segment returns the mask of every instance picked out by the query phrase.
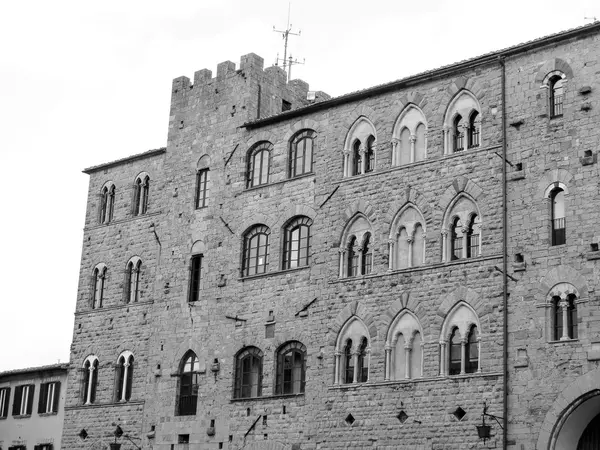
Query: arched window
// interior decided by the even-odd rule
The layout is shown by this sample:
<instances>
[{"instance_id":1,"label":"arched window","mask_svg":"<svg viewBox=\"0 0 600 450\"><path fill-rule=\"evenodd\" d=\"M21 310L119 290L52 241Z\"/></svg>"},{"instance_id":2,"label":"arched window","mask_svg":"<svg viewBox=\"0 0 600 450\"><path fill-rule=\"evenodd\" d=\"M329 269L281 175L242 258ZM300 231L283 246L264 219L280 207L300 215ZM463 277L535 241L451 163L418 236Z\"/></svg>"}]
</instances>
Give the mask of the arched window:
<instances>
[{"instance_id":1,"label":"arched window","mask_svg":"<svg viewBox=\"0 0 600 450\"><path fill-rule=\"evenodd\" d=\"M411 133L408 128L404 128L400 135L400 141L399 143L400 147L399 154L399 165L403 165L411 163Z\"/></svg>"},{"instance_id":2,"label":"arched window","mask_svg":"<svg viewBox=\"0 0 600 450\"><path fill-rule=\"evenodd\" d=\"M453 151L456 152L464 150L464 136L462 128L462 116L458 113L453 120Z\"/></svg>"},{"instance_id":3,"label":"arched window","mask_svg":"<svg viewBox=\"0 0 600 450\"><path fill-rule=\"evenodd\" d=\"M395 123L392 134L392 146L391 165L395 166L408 164L426 159L426 151L427 145L426 140L427 122L425 116L419 107L413 104L409 104L401 113Z\"/></svg>"},{"instance_id":4,"label":"arched window","mask_svg":"<svg viewBox=\"0 0 600 450\"><path fill-rule=\"evenodd\" d=\"M366 337L363 337L361 341L360 347L358 348L357 359L357 382L363 383L368 381L368 371L367 352L368 342Z\"/></svg>"},{"instance_id":5,"label":"arched window","mask_svg":"<svg viewBox=\"0 0 600 450\"><path fill-rule=\"evenodd\" d=\"M277 352L276 385L275 394L280 395L304 393L305 389L306 355L306 347L299 342L295 341L284 344Z\"/></svg>"},{"instance_id":6,"label":"arched window","mask_svg":"<svg viewBox=\"0 0 600 450\"><path fill-rule=\"evenodd\" d=\"M353 383L354 379L354 358L352 346L352 340L348 339L344 348L344 372L343 383L348 384Z\"/></svg>"},{"instance_id":7,"label":"arched window","mask_svg":"<svg viewBox=\"0 0 600 450\"><path fill-rule=\"evenodd\" d=\"M401 269L423 265L425 261L425 232L423 225L425 222L423 217L419 210L412 204L408 204L398 212L392 222L389 238L389 270Z\"/></svg>"},{"instance_id":8,"label":"arched window","mask_svg":"<svg viewBox=\"0 0 600 450\"><path fill-rule=\"evenodd\" d=\"M289 177L291 178L313 172L313 159L314 141L317 134L311 130L304 130L294 136L291 142L290 148L289 165Z\"/></svg>"},{"instance_id":9,"label":"arched window","mask_svg":"<svg viewBox=\"0 0 600 450\"><path fill-rule=\"evenodd\" d=\"M99 223L104 224L110 223L113 219L116 187L115 189L114 183L110 185L105 185L101 192L101 196L100 205L101 203Z\"/></svg>"},{"instance_id":10,"label":"arched window","mask_svg":"<svg viewBox=\"0 0 600 450\"><path fill-rule=\"evenodd\" d=\"M469 118L468 135L468 148L474 148L479 147L479 128L476 122L477 118L479 114L475 109L471 114Z\"/></svg>"},{"instance_id":11,"label":"arched window","mask_svg":"<svg viewBox=\"0 0 600 450\"><path fill-rule=\"evenodd\" d=\"M106 278L107 276L107 267L103 265L99 265L94 268L92 279L93 283L92 290L92 309L102 308L104 299Z\"/></svg>"},{"instance_id":12,"label":"arched window","mask_svg":"<svg viewBox=\"0 0 600 450\"><path fill-rule=\"evenodd\" d=\"M365 173L372 172L375 167L375 152L374 148L375 142L375 137L371 135L367 140L367 144L365 154Z\"/></svg>"},{"instance_id":13,"label":"arched window","mask_svg":"<svg viewBox=\"0 0 600 450\"><path fill-rule=\"evenodd\" d=\"M461 362L462 360L461 355L462 351L461 347L461 337L458 328L454 328L450 338L449 345L449 375L456 375L461 373Z\"/></svg>"},{"instance_id":14,"label":"arched window","mask_svg":"<svg viewBox=\"0 0 600 450\"><path fill-rule=\"evenodd\" d=\"M463 238L462 225L458 217L454 219L451 230L451 259L454 260L462 258L463 248Z\"/></svg>"},{"instance_id":15,"label":"arched window","mask_svg":"<svg viewBox=\"0 0 600 450\"><path fill-rule=\"evenodd\" d=\"M199 362L196 354L192 351L188 351L183 358L180 364L179 371L179 386L177 402L177 415L196 415L199 380Z\"/></svg>"},{"instance_id":16,"label":"arched window","mask_svg":"<svg viewBox=\"0 0 600 450\"><path fill-rule=\"evenodd\" d=\"M249 398L260 397L262 394L262 370L263 354L257 347L247 347L236 354L235 375L235 381L234 398Z\"/></svg>"},{"instance_id":17,"label":"arched window","mask_svg":"<svg viewBox=\"0 0 600 450\"><path fill-rule=\"evenodd\" d=\"M370 240L371 236L370 233L366 233L363 241L362 248L362 255L361 274L366 275L370 274L372 269L372 256L373 258L372 249L370 244Z\"/></svg>"},{"instance_id":18,"label":"arched window","mask_svg":"<svg viewBox=\"0 0 600 450\"><path fill-rule=\"evenodd\" d=\"M423 351L423 345L421 337L421 327L419 321L413 313L405 309L398 313L392 322L388 330L385 346L385 380L399 380L412 379L422 377Z\"/></svg>"},{"instance_id":19,"label":"arched window","mask_svg":"<svg viewBox=\"0 0 600 450\"><path fill-rule=\"evenodd\" d=\"M269 183L269 177L272 145L268 142L262 142L253 148L248 154L247 184L247 188L263 185Z\"/></svg>"},{"instance_id":20,"label":"arched window","mask_svg":"<svg viewBox=\"0 0 600 450\"><path fill-rule=\"evenodd\" d=\"M551 221L552 245L562 245L566 243L566 229L565 206L564 192L562 188L558 187L551 192L550 197L552 203L551 206Z\"/></svg>"},{"instance_id":21,"label":"arched window","mask_svg":"<svg viewBox=\"0 0 600 450\"><path fill-rule=\"evenodd\" d=\"M244 250L243 259L242 276L249 276L259 274L266 273L268 265L269 249L269 238L270 232L269 228L263 225L256 225L244 234Z\"/></svg>"},{"instance_id":22,"label":"arched window","mask_svg":"<svg viewBox=\"0 0 600 450\"><path fill-rule=\"evenodd\" d=\"M563 298L557 295L553 297L551 301L552 315L552 339L556 341L561 340L578 339L577 312L577 298L575 294L570 294Z\"/></svg>"},{"instance_id":23,"label":"arched window","mask_svg":"<svg viewBox=\"0 0 600 450\"><path fill-rule=\"evenodd\" d=\"M307 266L310 262L310 254L311 240L310 231L312 224L312 219L303 216L295 218L287 224L284 230L283 270L299 267Z\"/></svg>"},{"instance_id":24,"label":"arched window","mask_svg":"<svg viewBox=\"0 0 600 450\"><path fill-rule=\"evenodd\" d=\"M550 80L549 85L549 95L550 117L559 117L563 115L564 82L562 76L558 75L554 75Z\"/></svg>"},{"instance_id":25,"label":"arched window","mask_svg":"<svg viewBox=\"0 0 600 450\"><path fill-rule=\"evenodd\" d=\"M134 185L133 213L134 216L142 215L147 213L148 205L149 189L150 179L148 175L144 174L140 174L136 179Z\"/></svg>"},{"instance_id":26,"label":"arched window","mask_svg":"<svg viewBox=\"0 0 600 450\"><path fill-rule=\"evenodd\" d=\"M134 303L138 301L140 296L140 276L141 272L142 262L139 258L134 258L128 262L126 269L125 292L125 303Z\"/></svg>"},{"instance_id":27,"label":"arched window","mask_svg":"<svg viewBox=\"0 0 600 450\"><path fill-rule=\"evenodd\" d=\"M196 209L200 209L208 206L209 190L208 186L209 176L209 168L205 168L197 171L196 184Z\"/></svg>"},{"instance_id":28,"label":"arched window","mask_svg":"<svg viewBox=\"0 0 600 450\"><path fill-rule=\"evenodd\" d=\"M479 232L478 228L479 222L478 217L475 213L471 218L467 229L466 236L466 257L470 258L479 256Z\"/></svg>"},{"instance_id":29,"label":"arched window","mask_svg":"<svg viewBox=\"0 0 600 450\"><path fill-rule=\"evenodd\" d=\"M567 298L567 326L568 334L571 339L578 339L577 309L576 298L574 295L569 295Z\"/></svg>"},{"instance_id":30,"label":"arched window","mask_svg":"<svg viewBox=\"0 0 600 450\"><path fill-rule=\"evenodd\" d=\"M465 364L465 373L473 373L477 372L479 365L478 335L477 331L477 327L473 325L470 330L468 336L466 344L465 355L466 359Z\"/></svg>"},{"instance_id":31,"label":"arched window","mask_svg":"<svg viewBox=\"0 0 600 450\"><path fill-rule=\"evenodd\" d=\"M353 160L352 171L352 175L358 175L362 173L362 161L361 142L357 139L353 145L353 155L352 162Z\"/></svg>"},{"instance_id":32,"label":"arched window","mask_svg":"<svg viewBox=\"0 0 600 450\"><path fill-rule=\"evenodd\" d=\"M352 236L348 243L347 254L348 261L347 262L347 266L348 270L347 275L349 277L353 277L358 275L358 271L359 253L356 247L356 237Z\"/></svg>"},{"instance_id":33,"label":"arched window","mask_svg":"<svg viewBox=\"0 0 600 450\"><path fill-rule=\"evenodd\" d=\"M134 364L134 358L131 352L125 352L119 357L116 368L116 384L115 401L125 402L130 400L131 396Z\"/></svg>"},{"instance_id":34,"label":"arched window","mask_svg":"<svg viewBox=\"0 0 600 450\"><path fill-rule=\"evenodd\" d=\"M97 386L99 362L97 357L93 356L88 356L84 362L82 373L82 385L81 394L82 402L86 405L93 404L96 400L96 390Z\"/></svg>"}]
</instances>

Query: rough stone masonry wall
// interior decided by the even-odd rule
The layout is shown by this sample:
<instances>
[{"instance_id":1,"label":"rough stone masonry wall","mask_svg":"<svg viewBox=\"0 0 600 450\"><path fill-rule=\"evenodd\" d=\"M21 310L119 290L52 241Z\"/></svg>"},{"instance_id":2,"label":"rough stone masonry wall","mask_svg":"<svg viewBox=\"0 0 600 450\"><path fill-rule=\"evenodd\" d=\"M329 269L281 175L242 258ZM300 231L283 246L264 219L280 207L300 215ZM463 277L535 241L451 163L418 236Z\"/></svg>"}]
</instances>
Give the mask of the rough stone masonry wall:
<instances>
[{"instance_id":1,"label":"rough stone masonry wall","mask_svg":"<svg viewBox=\"0 0 600 450\"><path fill-rule=\"evenodd\" d=\"M599 139L598 80L598 58L600 47L598 35L555 45L507 61L507 79L509 122L522 121L521 125L508 127L508 158L513 164L522 163L523 169L509 174L509 258L521 252L527 265L516 264L514 274L516 281L509 284L510 300L509 334L510 352L509 377L509 438L519 448L535 448L547 414L561 393L569 386L578 383L584 393L586 384L579 381L582 375L598 368L598 356L593 353L594 342L600 342L600 299L598 295L599 266L590 244L598 242L597 224L599 219L598 175L597 152ZM551 319L548 291L558 283L571 283L578 291L578 340L554 342L551 335ZM566 185L566 245L551 246L550 200L543 193L555 181ZM555 69L567 74L563 117L549 118L546 90L541 87L541 80ZM592 157L586 157L585 151L591 151Z\"/></svg>"}]
</instances>

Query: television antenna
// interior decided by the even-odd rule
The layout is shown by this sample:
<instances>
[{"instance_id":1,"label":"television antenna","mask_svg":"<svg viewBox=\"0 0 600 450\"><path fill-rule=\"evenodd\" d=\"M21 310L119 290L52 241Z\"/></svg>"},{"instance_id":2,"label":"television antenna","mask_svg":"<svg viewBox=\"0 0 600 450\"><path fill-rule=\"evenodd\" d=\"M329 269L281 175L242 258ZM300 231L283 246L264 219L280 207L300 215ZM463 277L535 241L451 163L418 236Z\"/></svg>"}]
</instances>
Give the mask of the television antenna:
<instances>
[{"instance_id":1,"label":"television antenna","mask_svg":"<svg viewBox=\"0 0 600 450\"><path fill-rule=\"evenodd\" d=\"M288 42L289 36L301 36L301 30L296 33L292 32L292 24L290 23L290 19L291 1L288 5L288 14L287 25L285 30L277 30L273 25L273 32L281 33L284 41L284 54L282 59L279 58L279 52L277 55L275 65L277 65L281 61L283 66L283 70L286 71L286 66L288 69L287 71L288 75L288 82L291 78L291 71L292 65L305 64L305 60L301 61L296 60L292 57L291 52L289 57L287 56L288 48Z\"/></svg>"},{"instance_id":2,"label":"television antenna","mask_svg":"<svg viewBox=\"0 0 600 450\"><path fill-rule=\"evenodd\" d=\"M593 17L584 17L584 20L588 21L589 20L594 21L592 22L597 22L598 20L596 16L591 16Z\"/></svg>"}]
</instances>

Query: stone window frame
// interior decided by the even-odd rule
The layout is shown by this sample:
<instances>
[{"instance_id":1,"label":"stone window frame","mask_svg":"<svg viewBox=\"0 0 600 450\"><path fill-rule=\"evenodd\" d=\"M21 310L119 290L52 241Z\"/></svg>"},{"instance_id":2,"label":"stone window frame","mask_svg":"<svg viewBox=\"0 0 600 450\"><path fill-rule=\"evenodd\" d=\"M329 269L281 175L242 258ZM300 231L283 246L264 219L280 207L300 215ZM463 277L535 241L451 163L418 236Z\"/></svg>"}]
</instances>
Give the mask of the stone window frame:
<instances>
[{"instance_id":1,"label":"stone window frame","mask_svg":"<svg viewBox=\"0 0 600 450\"><path fill-rule=\"evenodd\" d=\"M305 394L306 377L306 370L307 350L305 345L298 341L292 340L293 341L288 341L279 346L275 353L275 372L276 376L274 388L274 395L290 395ZM284 360L285 356L289 353L299 353L301 356L300 380L295 380L293 368L291 375L292 392L284 393L284 371L286 370ZM294 388L297 382L299 383L299 388L296 392Z\"/></svg>"},{"instance_id":2,"label":"stone window frame","mask_svg":"<svg viewBox=\"0 0 600 450\"><path fill-rule=\"evenodd\" d=\"M95 355L89 355L84 360L81 369L80 398L82 404L88 406L96 403L97 398L96 398L99 373L99 358Z\"/></svg>"},{"instance_id":3,"label":"stone window frame","mask_svg":"<svg viewBox=\"0 0 600 450\"><path fill-rule=\"evenodd\" d=\"M143 293L140 288L141 286L142 269L143 265L141 258L137 256L132 256L128 261L125 268L123 299L125 304L137 303L140 299Z\"/></svg>"},{"instance_id":4,"label":"stone window frame","mask_svg":"<svg viewBox=\"0 0 600 450\"><path fill-rule=\"evenodd\" d=\"M378 165L377 144L377 135L375 127L372 121L362 114L355 121L350 128L347 134L344 145L343 153L344 157L343 162L343 177L352 177L375 171ZM368 163L370 152L372 152L372 166L369 171ZM360 167L356 166L357 151L360 156ZM369 130L365 131L360 129L363 122Z\"/></svg>"},{"instance_id":5,"label":"stone window frame","mask_svg":"<svg viewBox=\"0 0 600 450\"><path fill-rule=\"evenodd\" d=\"M446 111L443 126L444 155L448 155L458 152L455 148L455 143L457 136L457 132L461 132L463 142L462 147L459 151L464 151L468 146L464 144L468 139L470 125L469 120L474 112L478 113L474 123L477 128L479 139L478 147L481 147L483 142L482 135L482 109L479 101L475 95L470 91L466 89L461 89L452 99L449 104ZM464 97L470 99L467 101L462 101L463 105L459 105ZM460 115L458 123L455 122Z\"/></svg>"},{"instance_id":6,"label":"stone window frame","mask_svg":"<svg viewBox=\"0 0 600 450\"><path fill-rule=\"evenodd\" d=\"M568 198L569 190L565 183L558 181L554 181L545 188L544 197L548 204L549 230L549 242L550 246L563 245L567 243L567 232L566 221L567 211L569 211L568 204L569 196ZM562 192L564 196L564 217L562 218L564 221L564 242L555 245L555 222L554 197L560 192Z\"/></svg>"},{"instance_id":7,"label":"stone window frame","mask_svg":"<svg viewBox=\"0 0 600 450\"><path fill-rule=\"evenodd\" d=\"M188 293L187 302L193 302L201 300L201 293L204 288L205 274L204 266L205 262L205 253L206 251L204 242L200 240L196 240L192 246L188 266L189 276Z\"/></svg>"},{"instance_id":8,"label":"stone window frame","mask_svg":"<svg viewBox=\"0 0 600 450\"><path fill-rule=\"evenodd\" d=\"M98 223L102 225L103 224L108 224L114 220L114 213L116 190L116 185L111 181L107 181L103 186L99 194L99 203L100 207L98 213Z\"/></svg>"},{"instance_id":9,"label":"stone window frame","mask_svg":"<svg viewBox=\"0 0 600 450\"><path fill-rule=\"evenodd\" d=\"M283 234L282 258L282 270L285 270L309 266L311 261L311 249L313 237L311 233L312 229L313 221L309 216L298 215L293 217L287 221L282 230ZM301 230L299 233L298 248L297 252L298 254L296 265L292 266L293 262L291 258L293 245L295 241L293 238L293 234L296 229L301 229L306 227L306 255L303 262L300 254L301 244L303 239Z\"/></svg>"},{"instance_id":10,"label":"stone window frame","mask_svg":"<svg viewBox=\"0 0 600 450\"><path fill-rule=\"evenodd\" d=\"M99 263L94 268L92 272L90 286L90 308L93 310L100 309L104 306L104 302L106 291L106 284L108 276L108 269L105 263Z\"/></svg>"},{"instance_id":11,"label":"stone window frame","mask_svg":"<svg viewBox=\"0 0 600 450\"><path fill-rule=\"evenodd\" d=\"M546 337L546 341L550 343L570 341L579 341L581 329L580 331L577 321L577 317L582 317L580 305L586 302L582 297L576 287L572 283L561 281L553 286L547 293L544 305L545 309ZM555 308L560 307L562 311L562 336L558 339L555 338L555 331L557 327L555 320L558 314ZM568 308L571 300L573 304L575 313L575 319L571 318L572 322L572 327L576 332L577 336L573 337L573 333L569 333L568 319Z\"/></svg>"},{"instance_id":12,"label":"stone window frame","mask_svg":"<svg viewBox=\"0 0 600 450\"><path fill-rule=\"evenodd\" d=\"M476 258L482 256L483 240L483 226L484 220L482 216L478 205L474 198L465 192L461 192L455 196L446 210L441 232L442 236L442 258L441 262L449 262L455 260L452 258L453 248L452 235L456 219L460 221L461 225L460 236L463 238L468 237L469 232L474 233L478 236L478 245L477 254L468 256L469 248L471 248L471 244L467 245L466 240L463 240L462 249L462 257L456 259L465 259ZM474 206L471 210L457 214L454 209L459 200L464 197L469 200ZM478 219L480 222L473 222Z\"/></svg>"},{"instance_id":13,"label":"stone window frame","mask_svg":"<svg viewBox=\"0 0 600 450\"><path fill-rule=\"evenodd\" d=\"M306 175L314 172L314 161L317 133L313 130L309 128L304 128L294 134L289 141L288 162L288 178L291 179ZM299 142L304 142L302 162L302 170L299 171L297 166L298 146ZM306 170L306 164L307 154L308 152L310 157L310 166L308 170ZM310 151L307 152L306 141L310 141Z\"/></svg>"},{"instance_id":14,"label":"stone window frame","mask_svg":"<svg viewBox=\"0 0 600 450\"><path fill-rule=\"evenodd\" d=\"M210 156L206 154L200 157L196 165L196 182L194 200L195 209L202 209L207 207L209 203L211 185L210 176Z\"/></svg>"},{"instance_id":15,"label":"stone window frame","mask_svg":"<svg viewBox=\"0 0 600 450\"><path fill-rule=\"evenodd\" d=\"M249 149L246 155L246 189L255 188L269 184L271 180L271 174L273 154L274 145L268 141L264 140L256 143ZM267 151L266 164L266 172L264 172L264 158L261 158L260 162L260 166L257 174L256 161L257 154ZM258 174L258 180L256 183L255 181ZM263 181L263 174L265 179Z\"/></svg>"},{"instance_id":16,"label":"stone window frame","mask_svg":"<svg viewBox=\"0 0 600 450\"><path fill-rule=\"evenodd\" d=\"M175 416L183 416L196 415L197 407L199 386L200 362L196 353L190 349L184 355L180 360L178 370L176 375L178 379L176 391ZM190 395L184 395L184 389L189 388ZM186 399L185 403L183 400L188 398L189 398L189 405ZM188 368L188 361L189 363L189 371Z\"/></svg>"},{"instance_id":17,"label":"stone window frame","mask_svg":"<svg viewBox=\"0 0 600 450\"><path fill-rule=\"evenodd\" d=\"M134 217L147 214L149 199L150 177L147 172L142 172L136 176L133 185L132 210L131 211Z\"/></svg>"},{"instance_id":18,"label":"stone window frame","mask_svg":"<svg viewBox=\"0 0 600 450\"><path fill-rule=\"evenodd\" d=\"M241 273L242 278L258 275L266 274L269 270L270 246L271 229L267 225L261 223L250 226L243 234L242 243L242 250ZM256 255L257 263L254 267L254 273L250 273L250 255L253 248L252 245L252 240L259 234L266 236L266 243L264 246L264 252L262 255L265 259L263 264L257 264L261 255L259 253L260 247L260 237L257 245L257 250ZM262 267L262 271L258 272L258 267Z\"/></svg>"},{"instance_id":19,"label":"stone window frame","mask_svg":"<svg viewBox=\"0 0 600 450\"><path fill-rule=\"evenodd\" d=\"M131 399L133 383L133 374L135 358L132 352L128 350L124 350L118 357L114 367L115 369L115 378L114 401L123 403L127 402Z\"/></svg>"},{"instance_id":20,"label":"stone window frame","mask_svg":"<svg viewBox=\"0 0 600 450\"><path fill-rule=\"evenodd\" d=\"M339 278L355 278L373 273L374 263L373 253L376 246L375 236L371 222L363 213L357 213L349 220L344 229L339 249ZM354 275L350 275L350 263L349 258L351 254L355 254L358 259L357 263L358 273ZM364 273L365 244L368 244L367 251L370 251L370 269L368 273ZM354 230L353 226L360 219L364 219L368 224L368 229L360 230ZM353 243L352 249L349 245Z\"/></svg>"},{"instance_id":21,"label":"stone window frame","mask_svg":"<svg viewBox=\"0 0 600 450\"><path fill-rule=\"evenodd\" d=\"M407 264L407 268L417 267L413 265L413 257L415 237L417 231L417 227L420 226L422 230L423 247L422 252L422 265L426 265L426 222L422 213L418 207L412 203L406 203L400 210L393 219L388 239L388 249L389 253L388 264L388 271L400 269L398 260L400 248L399 241L403 229L406 230L408 246ZM414 209L420 217L420 221L409 222L403 219L409 209Z\"/></svg>"},{"instance_id":22,"label":"stone window frame","mask_svg":"<svg viewBox=\"0 0 600 450\"><path fill-rule=\"evenodd\" d=\"M450 340L454 330L458 329L461 339L461 362L460 375L465 375L474 373L478 374L482 372L482 361L481 342L483 334L479 318L475 310L466 301L460 301L451 308L444 320L440 336L439 347L439 377L456 376L449 374ZM466 372L467 361L468 355L466 354L469 335L475 325L477 330L478 358L477 370L474 372Z\"/></svg>"},{"instance_id":23,"label":"stone window frame","mask_svg":"<svg viewBox=\"0 0 600 450\"><path fill-rule=\"evenodd\" d=\"M427 148L428 140L428 125L426 117L421 108L416 105L411 103L403 109L395 123L393 128L391 144L392 142L391 167L400 166L401 154L403 149L402 142L402 135L405 129L409 132L409 160L408 164L415 162L426 160L428 156ZM424 126L423 137L423 159L417 159L416 149L419 136L419 127Z\"/></svg>"},{"instance_id":24,"label":"stone window frame","mask_svg":"<svg viewBox=\"0 0 600 450\"><path fill-rule=\"evenodd\" d=\"M564 113L564 105L566 98L568 82L567 74L561 70L552 70L545 75L540 88L546 91L545 96L547 100L547 105L548 109L547 113L549 118L551 119L563 117ZM562 93L560 113L556 113L555 105L556 101L554 90L555 86L559 80L561 83Z\"/></svg>"},{"instance_id":25,"label":"stone window frame","mask_svg":"<svg viewBox=\"0 0 600 450\"><path fill-rule=\"evenodd\" d=\"M262 396L263 370L264 355L261 349L255 346L246 346L238 351L234 358L233 396L234 399L253 398L258 398ZM249 385L244 384L244 362L247 358L251 358L251 363L255 358L257 362L256 379L256 383L252 383ZM246 386L250 386L250 395L245 395L244 389ZM252 395L253 387L256 387L256 395ZM250 375L254 372L252 363L250 369Z\"/></svg>"},{"instance_id":26,"label":"stone window frame","mask_svg":"<svg viewBox=\"0 0 600 450\"><path fill-rule=\"evenodd\" d=\"M396 316L389 327L384 348L385 352L385 370L384 381L406 381L423 377L424 369L424 348L425 344L423 330L419 320L415 314L407 309L402 309ZM404 377L397 379L395 375L397 363L396 360L396 348L401 335L403 336L404 342L404 364L405 372ZM414 358L420 359L420 372L413 375L412 367ZM421 337L417 348L413 345L417 334Z\"/></svg>"},{"instance_id":27,"label":"stone window frame","mask_svg":"<svg viewBox=\"0 0 600 450\"><path fill-rule=\"evenodd\" d=\"M339 332L336 341L334 357L334 385L355 385L369 382L371 369L371 339L368 328L358 316L354 315L345 322ZM349 342L353 343L350 350L353 359L353 363L352 367L354 368L353 377L351 382L347 382L344 375L347 364L345 351L346 347ZM366 339L366 344L361 366L361 349ZM366 372L366 381L357 381L360 374L362 380ZM366 360L366 368L363 366Z\"/></svg>"}]
</instances>

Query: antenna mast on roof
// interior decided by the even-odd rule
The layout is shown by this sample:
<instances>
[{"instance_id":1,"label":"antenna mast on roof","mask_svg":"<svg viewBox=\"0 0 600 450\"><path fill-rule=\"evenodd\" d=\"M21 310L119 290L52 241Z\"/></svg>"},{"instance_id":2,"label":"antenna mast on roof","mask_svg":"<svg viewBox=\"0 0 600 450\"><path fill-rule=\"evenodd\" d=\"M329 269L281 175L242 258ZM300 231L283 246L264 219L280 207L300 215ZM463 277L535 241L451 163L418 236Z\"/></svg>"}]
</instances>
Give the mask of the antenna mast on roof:
<instances>
[{"instance_id":1,"label":"antenna mast on roof","mask_svg":"<svg viewBox=\"0 0 600 450\"><path fill-rule=\"evenodd\" d=\"M301 36L301 30L297 33L292 33L292 24L290 24L290 19L291 1L288 5L288 15L287 26L285 30L277 30L273 25L273 31L276 32L281 33L284 40L284 54L283 59L280 59L278 54L275 63L276 66L281 60L283 63L283 70L286 71L286 67L288 67L288 82L291 78L291 69L292 65L297 64L305 64L304 59L301 63L297 59L293 59L291 55L287 58L288 43L288 39L290 35L295 36Z\"/></svg>"},{"instance_id":2,"label":"antenna mast on roof","mask_svg":"<svg viewBox=\"0 0 600 450\"><path fill-rule=\"evenodd\" d=\"M595 16L591 17L584 17L584 20L591 20L595 22L598 21L597 17Z\"/></svg>"}]
</instances>

